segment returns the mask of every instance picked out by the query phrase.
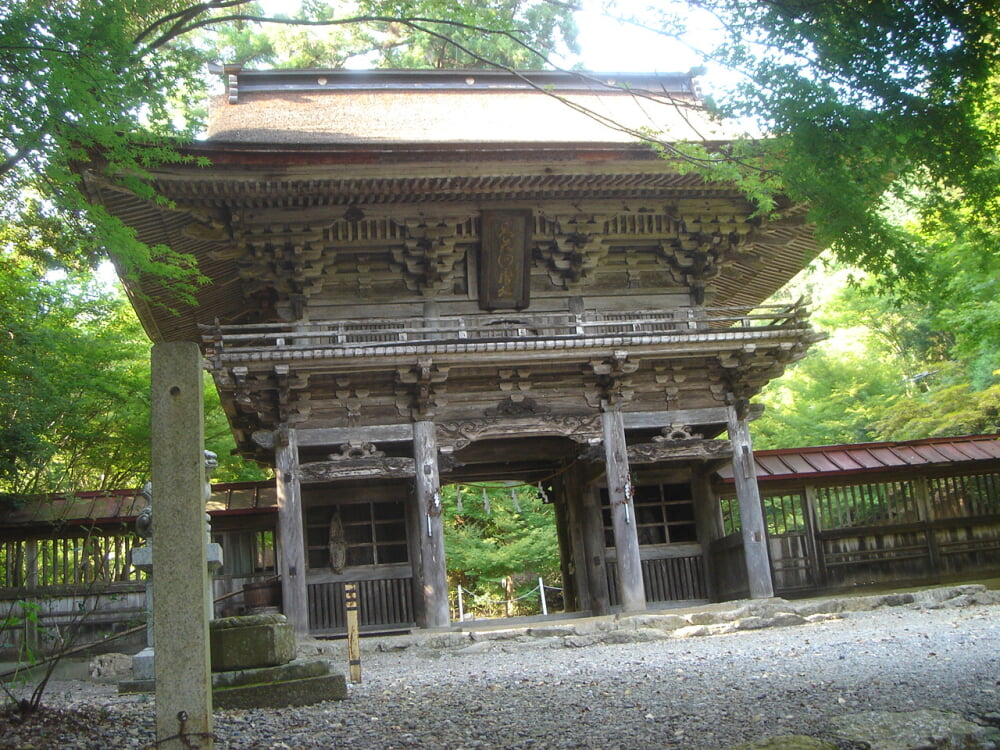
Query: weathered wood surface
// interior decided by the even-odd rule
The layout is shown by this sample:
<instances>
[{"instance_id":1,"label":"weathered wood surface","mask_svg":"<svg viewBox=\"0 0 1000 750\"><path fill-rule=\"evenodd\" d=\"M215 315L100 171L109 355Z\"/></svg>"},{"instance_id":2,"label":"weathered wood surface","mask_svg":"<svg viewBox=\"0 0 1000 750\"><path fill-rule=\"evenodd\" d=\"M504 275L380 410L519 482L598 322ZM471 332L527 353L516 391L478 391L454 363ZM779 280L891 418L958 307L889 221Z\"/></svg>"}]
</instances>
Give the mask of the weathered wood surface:
<instances>
[{"instance_id":1,"label":"weathered wood surface","mask_svg":"<svg viewBox=\"0 0 1000 750\"><path fill-rule=\"evenodd\" d=\"M709 554L713 557L715 575L714 586L716 598L721 601L732 599L748 598L749 594L749 588L745 556L743 550L743 539L741 534L734 533L713 541L709 547Z\"/></svg>"},{"instance_id":2,"label":"weathered wood surface","mask_svg":"<svg viewBox=\"0 0 1000 750\"><path fill-rule=\"evenodd\" d=\"M708 587L705 575L704 557L700 554L643 559L641 565L644 597L647 601L654 602L704 600L708 598ZM621 589L616 566L608 565L612 605L621 604Z\"/></svg>"},{"instance_id":3,"label":"weathered wood surface","mask_svg":"<svg viewBox=\"0 0 1000 750\"><path fill-rule=\"evenodd\" d=\"M308 603L306 589L306 569L301 490L297 469L298 461L298 449L295 429L278 430L275 448L275 470L278 506L278 534L281 552L278 561L278 569L282 579L283 612L298 634L308 634Z\"/></svg>"},{"instance_id":4,"label":"weathered wood surface","mask_svg":"<svg viewBox=\"0 0 1000 750\"><path fill-rule=\"evenodd\" d=\"M728 431L732 444L733 460L733 471L740 514L750 598L769 598L774 595L768 551L766 526L764 522L748 424L745 414L740 414L735 407L730 407L728 415Z\"/></svg>"},{"instance_id":5,"label":"weathered wood surface","mask_svg":"<svg viewBox=\"0 0 1000 750\"><path fill-rule=\"evenodd\" d=\"M411 478L416 474L414 459L407 457L374 457L354 459L303 463L299 467L299 475L302 483L314 483L369 478Z\"/></svg>"},{"instance_id":6,"label":"weathered wood surface","mask_svg":"<svg viewBox=\"0 0 1000 750\"><path fill-rule=\"evenodd\" d=\"M646 604L634 507L632 501L634 492L628 463L625 430L621 412L615 408L606 408L601 415L603 434L607 483L615 548L620 600L624 611L636 612L645 610Z\"/></svg>"},{"instance_id":7,"label":"weathered wood surface","mask_svg":"<svg viewBox=\"0 0 1000 750\"><path fill-rule=\"evenodd\" d=\"M811 532L808 528L803 532L770 536L769 542L775 586L777 594L799 593L853 585L889 584L947 579L963 575L988 575L1000 569L1000 514L990 517L941 519L929 522L913 522Z\"/></svg>"},{"instance_id":8,"label":"weathered wood surface","mask_svg":"<svg viewBox=\"0 0 1000 750\"><path fill-rule=\"evenodd\" d=\"M437 457L438 452L435 425L432 421L421 420L414 423L414 456L416 464L416 513L419 519L419 538L417 542L419 557L414 569L421 597L417 610L417 618L419 626L430 628L447 626L450 621L440 487Z\"/></svg>"},{"instance_id":9,"label":"weathered wood surface","mask_svg":"<svg viewBox=\"0 0 1000 750\"><path fill-rule=\"evenodd\" d=\"M413 597L413 583L410 577L386 578L357 581L360 628L367 630L411 627L416 623ZM312 633L334 634L346 632L346 613L344 605L344 582L331 582L310 583L308 588L310 627Z\"/></svg>"},{"instance_id":10,"label":"weathered wood surface","mask_svg":"<svg viewBox=\"0 0 1000 750\"><path fill-rule=\"evenodd\" d=\"M731 443L727 440L715 440L689 439L655 443L634 443L627 446L627 458L629 466L670 462L709 461L724 460L732 455ZM595 446L581 453L581 459L587 461L605 461L605 455L601 448Z\"/></svg>"}]
</instances>

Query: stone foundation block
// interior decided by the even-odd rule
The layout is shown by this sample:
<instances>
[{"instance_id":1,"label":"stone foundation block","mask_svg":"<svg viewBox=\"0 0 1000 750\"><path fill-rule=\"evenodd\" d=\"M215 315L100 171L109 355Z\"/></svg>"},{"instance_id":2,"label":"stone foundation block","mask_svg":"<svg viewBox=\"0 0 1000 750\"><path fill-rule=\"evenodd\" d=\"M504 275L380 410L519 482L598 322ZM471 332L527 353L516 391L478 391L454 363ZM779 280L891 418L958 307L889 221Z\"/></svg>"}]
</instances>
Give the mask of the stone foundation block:
<instances>
[{"instance_id":1,"label":"stone foundation block","mask_svg":"<svg viewBox=\"0 0 1000 750\"><path fill-rule=\"evenodd\" d=\"M211 666L213 673L282 665L294 660L296 647L293 627L282 614L271 614L216 619L210 623Z\"/></svg>"},{"instance_id":2,"label":"stone foundation block","mask_svg":"<svg viewBox=\"0 0 1000 750\"><path fill-rule=\"evenodd\" d=\"M346 678L341 674L329 674L323 676L300 679L244 685L213 690L213 707L226 709L273 708L310 705L329 700L344 700L347 696Z\"/></svg>"}]
</instances>

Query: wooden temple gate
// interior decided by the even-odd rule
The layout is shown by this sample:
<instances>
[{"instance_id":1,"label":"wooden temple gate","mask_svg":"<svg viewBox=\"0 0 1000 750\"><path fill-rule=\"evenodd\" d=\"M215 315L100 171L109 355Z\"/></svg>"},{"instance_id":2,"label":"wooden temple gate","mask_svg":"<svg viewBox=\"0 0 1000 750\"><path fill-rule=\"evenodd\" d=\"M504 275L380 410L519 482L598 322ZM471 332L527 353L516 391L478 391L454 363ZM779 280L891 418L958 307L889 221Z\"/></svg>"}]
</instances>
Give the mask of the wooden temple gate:
<instances>
[{"instance_id":1,"label":"wooden temple gate","mask_svg":"<svg viewBox=\"0 0 1000 750\"><path fill-rule=\"evenodd\" d=\"M443 71L245 71L226 68L226 94L213 102L207 140L184 148L195 161L151 169L150 186L168 200L153 202L129 192L96 165L83 171L90 197L136 229L140 239L194 255L209 283L195 290L196 305L188 307L151 279L128 279L140 319L154 341L199 341L242 455L275 467L284 610L300 632L339 628L338 587L349 579L362 581L361 618L411 618L422 627L446 626L449 616L439 488L447 482L561 477L551 486L570 601L580 609L641 611L649 600L713 596L713 576L704 551L722 532L708 486L714 468L734 463L744 529L742 553L751 596L771 595L765 532L751 463L751 397L817 340L802 305L760 306L817 251L803 207L784 205L781 216L763 221L736 188L683 173L648 146L580 112L598 110L636 129L658 127L664 140L700 139L710 124L688 75L635 75L611 82L574 74Z\"/></svg>"}]
</instances>

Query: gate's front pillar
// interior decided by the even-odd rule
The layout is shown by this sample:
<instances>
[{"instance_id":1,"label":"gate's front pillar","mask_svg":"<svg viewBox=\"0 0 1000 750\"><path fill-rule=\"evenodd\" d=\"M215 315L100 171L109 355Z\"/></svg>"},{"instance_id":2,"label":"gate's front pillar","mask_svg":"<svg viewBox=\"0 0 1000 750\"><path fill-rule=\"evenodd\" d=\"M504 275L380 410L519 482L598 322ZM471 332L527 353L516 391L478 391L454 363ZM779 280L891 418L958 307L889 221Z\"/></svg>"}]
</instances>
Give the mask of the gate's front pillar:
<instances>
[{"instance_id":1,"label":"gate's front pillar","mask_svg":"<svg viewBox=\"0 0 1000 750\"><path fill-rule=\"evenodd\" d=\"M757 481L748 422L743 409L731 406L727 410L728 431L733 451L733 471L742 529L744 553L748 577L750 598L769 598L774 596L766 529Z\"/></svg>"},{"instance_id":2,"label":"gate's front pillar","mask_svg":"<svg viewBox=\"0 0 1000 750\"><path fill-rule=\"evenodd\" d=\"M415 546L419 558L413 568L417 588L415 606L418 627L431 628L448 626L450 622L440 486L436 429L434 422L429 420L421 420L414 423L414 452L416 476L416 514L419 522L412 525L419 536L419 544Z\"/></svg>"},{"instance_id":3,"label":"gate's front pillar","mask_svg":"<svg viewBox=\"0 0 1000 750\"><path fill-rule=\"evenodd\" d=\"M629 469L624 421L620 410L609 406L601 414L608 490L619 577L619 591L623 612L634 612L646 610L646 605L637 532L632 501L634 492Z\"/></svg>"},{"instance_id":4,"label":"gate's front pillar","mask_svg":"<svg viewBox=\"0 0 1000 750\"><path fill-rule=\"evenodd\" d=\"M298 451L296 431L283 426L275 432L275 468L278 509L278 535L280 546L278 569L281 576L283 612L297 634L309 634L308 595L307 591L303 517L300 482L298 468Z\"/></svg>"}]
</instances>

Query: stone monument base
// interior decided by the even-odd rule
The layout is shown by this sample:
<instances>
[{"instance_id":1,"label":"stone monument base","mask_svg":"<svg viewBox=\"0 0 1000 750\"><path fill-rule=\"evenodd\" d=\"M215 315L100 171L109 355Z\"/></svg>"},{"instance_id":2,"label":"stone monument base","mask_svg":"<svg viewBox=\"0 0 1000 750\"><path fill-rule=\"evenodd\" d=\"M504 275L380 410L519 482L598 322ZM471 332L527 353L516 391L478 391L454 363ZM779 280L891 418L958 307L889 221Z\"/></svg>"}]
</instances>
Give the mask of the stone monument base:
<instances>
[{"instance_id":1,"label":"stone monument base","mask_svg":"<svg viewBox=\"0 0 1000 750\"><path fill-rule=\"evenodd\" d=\"M295 656L295 637L293 628L284 615L277 613L215 619L210 624L211 664L213 673L246 669L276 666L290 662Z\"/></svg>"},{"instance_id":2,"label":"stone monument base","mask_svg":"<svg viewBox=\"0 0 1000 750\"><path fill-rule=\"evenodd\" d=\"M345 675L333 671L330 663L326 661L306 661L302 660L275 667L239 670L213 674L213 707L238 709L312 705L326 700L344 700L348 696Z\"/></svg>"},{"instance_id":3,"label":"stone monument base","mask_svg":"<svg viewBox=\"0 0 1000 750\"><path fill-rule=\"evenodd\" d=\"M236 670L212 673L213 708L256 708L310 705L327 700L343 700L348 696L345 675L335 672L330 662L322 660L298 660L279 666ZM118 688L119 694L155 692L155 680L133 680L120 682Z\"/></svg>"}]
</instances>

